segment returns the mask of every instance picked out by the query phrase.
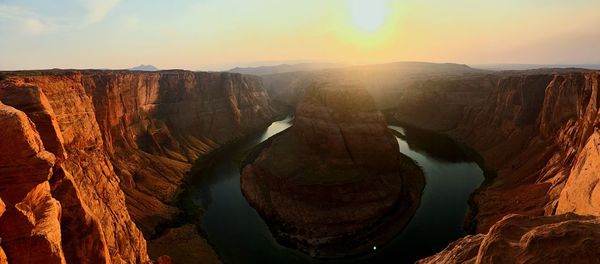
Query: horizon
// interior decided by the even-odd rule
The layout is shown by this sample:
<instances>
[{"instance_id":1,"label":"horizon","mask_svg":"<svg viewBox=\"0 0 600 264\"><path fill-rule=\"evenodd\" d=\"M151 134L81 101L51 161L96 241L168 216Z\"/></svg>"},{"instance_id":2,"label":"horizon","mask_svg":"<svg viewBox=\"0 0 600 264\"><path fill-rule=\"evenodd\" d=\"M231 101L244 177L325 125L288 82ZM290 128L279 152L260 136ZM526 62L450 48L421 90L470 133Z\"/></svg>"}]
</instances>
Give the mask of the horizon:
<instances>
[{"instance_id":1,"label":"horizon","mask_svg":"<svg viewBox=\"0 0 600 264\"><path fill-rule=\"evenodd\" d=\"M178 0L167 2L132 0L61 0L48 3L30 0L0 0L0 38L4 40L0 53L0 70L67 69L126 69L143 64L153 65L160 69L177 68L191 70L221 71L234 68L303 63L331 63L349 65L364 65L411 61L476 65L591 65L600 63L600 53L594 51L600 44L600 34L595 25L600 24L600 2L589 0L578 0L569 2L536 0L525 2L513 0L496 3L476 3L466 0L455 1L450 3L440 0L424 3L414 0L399 1L381 0L371 1L363 0L305 1L301 3L286 3L270 0L243 1L239 0L215 1Z\"/></svg>"},{"instance_id":2,"label":"horizon","mask_svg":"<svg viewBox=\"0 0 600 264\"><path fill-rule=\"evenodd\" d=\"M566 69L570 68L596 70L600 70L600 63L568 64L548 64L526 63L497 63L469 64L457 62L441 62L419 61L393 61L362 64L349 64L330 62L312 62L308 61L304 62L267 62L255 64L251 64L240 65L234 64L227 67L215 69L207 69L201 68L197 69L177 68L162 68L150 63L145 63L128 67L118 68L42 68L20 69L0 69L0 72L25 71L42 71L63 70L65 71L72 70L76 71L97 70L101 71L106 70L108 71L113 70L117 71L122 70L147 71L152 70L139 70L133 69L138 67L149 66L157 68L156 71L174 71L178 70L198 72L224 72L245 69L275 68L284 66L317 65L328 65L330 66L315 69L299 70L297 71L311 71L327 69L340 69L354 67L383 65L407 63L442 64L463 65L474 69L494 71L517 70L546 69Z\"/></svg>"}]
</instances>

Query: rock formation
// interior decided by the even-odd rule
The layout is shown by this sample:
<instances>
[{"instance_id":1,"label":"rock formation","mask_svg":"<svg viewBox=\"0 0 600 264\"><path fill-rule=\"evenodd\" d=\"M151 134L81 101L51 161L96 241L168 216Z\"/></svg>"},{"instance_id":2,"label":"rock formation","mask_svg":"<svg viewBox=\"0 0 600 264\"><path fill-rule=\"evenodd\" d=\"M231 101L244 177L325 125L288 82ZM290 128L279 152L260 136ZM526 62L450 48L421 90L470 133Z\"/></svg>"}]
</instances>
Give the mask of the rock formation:
<instances>
[{"instance_id":1,"label":"rock formation","mask_svg":"<svg viewBox=\"0 0 600 264\"><path fill-rule=\"evenodd\" d=\"M600 175L599 142L600 100L598 85L600 72L576 71L572 72L547 74L531 73L515 73L501 77L484 101L473 105L465 105L463 117L453 120L455 125L450 129L439 127L432 121L428 128L442 131L464 142L478 151L490 167L495 169L496 176L489 179L472 197L472 230L478 233L485 233L508 214L519 214L531 216L550 216L573 212L579 214L600 216L596 203L597 197L596 189ZM562 239L554 238L554 244L564 243ZM454 245L461 245L471 237L463 240ZM397 119L408 115L397 113ZM547 250L551 251L560 249L550 246ZM404 122L413 122L404 118ZM435 116L428 120L436 120Z\"/></svg>"},{"instance_id":2,"label":"rock formation","mask_svg":"<svg viewBox=\"0 0 600 264\"><path fill-rule=\"evenodd\" d=\"M536 217L517 215L508 215L492 226L487 234L481 234L465 237L454 242L440 253L417 262L419 264L456 263L454 264L471 263L475 264L484 263L595 263L600 259L600 219L593 216L583 216L570 213L561 215Z\"/></svg>"},{"instance_id":3,"label":"rock formation","mask_svg":"<svg viewBox=\"0 0 600 264\"><path fill-rule=\"evenodd\" d=\"M479 151L489 165L497 169L497 177L477 191L472 200L477 210L475 214L475 229L480 232L484 232L494 223L507 214L516 213L531 215L549 215L570 212L577 212L573 203L581 203L582 197L576 198L573 194L574 188L589 200L593 195L593 187L583 181L595 181L599 172L591 170L600 160L594 159L594 143L598 133L599 118L598 73L586 73L578 72L569 74L539 75L507 78L500 81L498 87L490 97L492 101L481 107L470 108L456 130L450 132ZM580 213L599 215L580 205ZM573 183L570 187L564 188L567 182Z\"/></svg>"},{"instance_id":4,"label":"rock formation","mask_svg":"<svg viewBox=\"0 0 600 264\"><path fill-rule=\"evenodd\" d=\"M49 181L53 173L53 167L57 161L55 156L44 149L42 142L34 124L27 118L26 114L14 108L0 104L0 124L3 128L0 132L0 194L2 200L6 207L0 219L0 236L2 240L2 247L11 263L66 263L62 248L60 229L60 223L61 207L59 202L52 197ZM32 254L32 252L40 252L41 254Z\"/></svg>"},{"instance_id":5,"label":"rock formation","mask_svg":"<svg viewBox=\"0 0 600 264\"><path fill-rule=\"evenodd\" d=\"M44 71L3 73L0 92L0 263L147 263L146 238L156 236L156 227L177 217L179 209L172 204L192 162L228 142L261 127L274 115L259 78L229 73L207 73L180 71L141 72L121 71ZM371 82L374 94L400 106L388 111L397 120L448 134L475 149L496 173L472 197L471 231L479 234L462 238L425 262L531 262L542 255L558 262L576 253L579 261L598 257L590 247L597 248L599 208L597 187L600 177L600 95L598 87L600 72L582 70L510 72L497 73L481 72L459 65L442 65L431 71L428 64L416 70L402 69L407 75L395 76L402 64L298 75L269 77L271 90L288 82L294 91L280 90L284 101L294 102L314 78L363 79ZM386 241L404 225L416 207L423 182L417 167L397 152L397 144L386 129L384 120L364 90L347 87L343 90L313 86L297 109L295 126L265 143L251 155L243 172L242 187L249 202L264 216L278 238L314 255L324 257L364 251ZM202 247L215 263L218 259L201 237L189 236L188 240ZM180 235L181 230L193 230L190 225L167 231L157 245Z\"/></svg>"},{"instance_id":6,"label":"rock formation","mask_svg":"<svg viewBox=\"0 0 600 264\"><path fill-rule=\"evenodd\" d=\"M600 216L597 188L600 173L599 93L598 88L600 72L578 69L543 69L541 70L473 73L460 76L441 75L436 76L402 75L411 81L391 87L383 83L373 82L371 91L386 95L396 106L392 109L386 109L386 113L396 121L447 134L471 147L481 155L491 173L480 189L473 194L471 201L471 214L468 218L470 231L477 233L487 233L498 221L511 214L546 217L573 212L578 214ZM274 94L294 98L295 91L301 90L312 77L304 73L271 76L267 78L277 87L292 87L285 91L276 91L272 88ZM462 248L463 252L453 251L459 256L480 248L467 246L471 240L482 240L483 234L465 238L454 244L455 248ZM394 79L389 76L383 79Z\"/></svg>"},{"instance_id":7,"label":"rock formation","mask_svg":"<svg viewBox=\"0 0 600 264\"><path fill-rule=\"evenodd\" d=\"M176 196L178 188L194 160L222 144L264 125L272 118L272 110L258 78L226 73L197 73L182 71L155 72L151 73L120 71L48 71L6 73L0 84L0 155L0 198L7 206L0 218L1 247L11 263L141 263L148 262L146 243L139 226L149 238L158 224L172 219L179 210L171 205Z\"/></svg>"},{"instance_id":8,"label":"rock formation","mask_svg":"<svg viewBox=\"0 0 600 264\"><path fill-rule=\"evenodd\" d=\"M267 222L278 240L318 257L332 257L363 253L371 249L373 245L385 243L401 230L416 209L424 183L422 172L410 159L399 152L397 141L387 128L384 117L376 108L371 96L362 88L351 86L335 86L324 84L316 84L307 89L304 98L297 108L293 126L259 146L248 158L249 164L243 168L241 180L242 191L249 202Z\"/></svg>"}]
</instances>

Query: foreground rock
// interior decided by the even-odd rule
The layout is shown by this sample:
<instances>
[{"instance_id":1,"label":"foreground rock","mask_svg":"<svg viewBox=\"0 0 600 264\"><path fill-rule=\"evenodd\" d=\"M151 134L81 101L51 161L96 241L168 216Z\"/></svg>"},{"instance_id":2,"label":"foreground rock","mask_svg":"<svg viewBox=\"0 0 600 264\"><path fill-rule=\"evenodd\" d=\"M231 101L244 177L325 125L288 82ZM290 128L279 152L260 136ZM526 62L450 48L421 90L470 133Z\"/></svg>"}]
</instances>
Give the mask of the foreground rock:
<instances>
[{"instance_id":1,"label":"foreground rock","mask_svg":"<svg viewBox=\"0 0 600 264\"><path fill-rule=\"evenodd\" d=\"M6 205L6 211L0 218L1 247L10 263L142 263L149 261L144 234L148 237L154 236L157 225L173 220L180 211L173 205L180 186L193 161L225 143L253 131L269 122L273 114L266 95L258 78L226 73L197 73L184 71L142 72L116 71L44 71L6 73L0 84L0 160L0 198ZM205 243L202 250L213 251Z\"/></svg>"},{"instance_id":2,"label":"foreground rock","mask_svg":"<svg viewBox=\"0 0 600 264\"><path fill-rule=\"evenodd\" d=\"M600 219L593 216L583 216L570 213L562 215L537 217L517 215L508 215L492 226L487 234L468 236L452 243L444 251L416 263L422 264L447 263L577 263L597 263L600 258Z\"/></svg>"},{"instance_id":3,"label":"foreground rock","mask_svg":"<svg viewBox=\"0 0 600 264\"><path fill-rule=\"evenodd\" d=\"M249 202L267 222L277 238L281 241L317 257L335 257L363 253L390 240L408 221L417 207L424 182L422 172L410 159L399 152L397 141L388 129L383 116L375 107L373 100L365 90L357 87L316 84L308 89L304 98L297 108L294 124L291 128L275 136L262 145L250 155L248 165L243 168L241 180L242 191Z\"/></svg>"},{"instance_id":4,"label":"foreground rock","mask_svg":"<svg viewBox=\"0 0 600 264\"><path fill-rule=\"evenodd\" d=\"M0 124L3 128L0 133L0 197L2 197L2 216L0 220L0 236L2 240L2 247L8 256L10 261L16 263L66 263L61 243L60 222L61 206L57 200L52 197L49 180L53 173L52 169L56 161L56 157L51 153L45 150L39 135L34 126L23 112L0 103ZM30 252L41 252L44 254L30 254ZM5 257L2 251L0 259Z\"/></svg>"}]
</instances>

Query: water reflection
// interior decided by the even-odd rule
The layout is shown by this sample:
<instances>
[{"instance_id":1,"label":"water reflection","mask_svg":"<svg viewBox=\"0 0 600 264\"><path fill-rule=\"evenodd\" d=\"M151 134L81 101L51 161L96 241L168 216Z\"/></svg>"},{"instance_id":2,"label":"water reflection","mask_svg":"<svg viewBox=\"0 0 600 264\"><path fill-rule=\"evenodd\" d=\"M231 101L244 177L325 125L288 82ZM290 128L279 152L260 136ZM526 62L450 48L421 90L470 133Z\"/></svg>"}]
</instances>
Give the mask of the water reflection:
<instances>
[{"instance_id":1,"label":"water reflection","mask_svg":"<svg viewBox=\"0 0 600 264\"><path fill-rule=\"evenodd\" d=\"M453 140L445 136L440 135L437 133L414 127L392 127L401 133L401 137L407 144L409 148L415 151L426 155L431 158L441 162L457 163L458 162L467 162L471 160L464 152L460 146L456 144Z\"/></svg>"},{"instance_id":2,"label":"water reflection","mask_svg":"<svg viewBox=\"0 0 600 264\"><path fill-rule=\"evenodd\" d=\"M386 246L377 245L377 250L370 255L352 259L325 261L330 263L411 263L415 260L441 250L450 242L463 235L462 224L467 211L467 201L470 193L478 187L483 179L483 173L476 163L468 160L467 155L449 139L415 130L392 126L389 127L403 134L398 140L400 151L413 159L423 168L427 181L419 209L405 230ZM240 174L239 164L244 155L254 146L291 126L291 118L272 123L268 129L218 155L214 166L199 176L201 180L193 183L189 188L189 196L195 204L203 207L202 226L210 242L227 263L311 263L318 262L294 250L280 246L274 239L261 217L250 207L241 193L239 180Z\"/></svg>"}]
</instances>

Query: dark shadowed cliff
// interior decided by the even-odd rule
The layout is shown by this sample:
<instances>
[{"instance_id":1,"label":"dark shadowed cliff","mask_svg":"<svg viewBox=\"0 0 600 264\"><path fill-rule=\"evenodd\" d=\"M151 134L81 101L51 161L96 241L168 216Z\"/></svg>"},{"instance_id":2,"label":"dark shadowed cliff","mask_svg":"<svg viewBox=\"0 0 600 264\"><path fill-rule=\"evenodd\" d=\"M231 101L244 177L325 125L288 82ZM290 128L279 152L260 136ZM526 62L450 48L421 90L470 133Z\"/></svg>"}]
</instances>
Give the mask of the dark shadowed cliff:
<instances>
[{"instance_id":1,"label":"dark shadowed cliff","mask_svg":"<svg viewBox=\"0 0 600 264\"><path fill-rule=\"evenodd\" d=\"M297 108L293 126L259 146L243 170L241 181L242 190L249 202L263 217L279 240L318 257L335 257L360 254L372 250L372 245L384 244L402 229L417 207L423 186L423 174L411 159L399 153L397 141L387 127L383 114L377 110L371 97L365 89L353 86L316 84L309 87Z\"/></svg>"}]
</instances>

